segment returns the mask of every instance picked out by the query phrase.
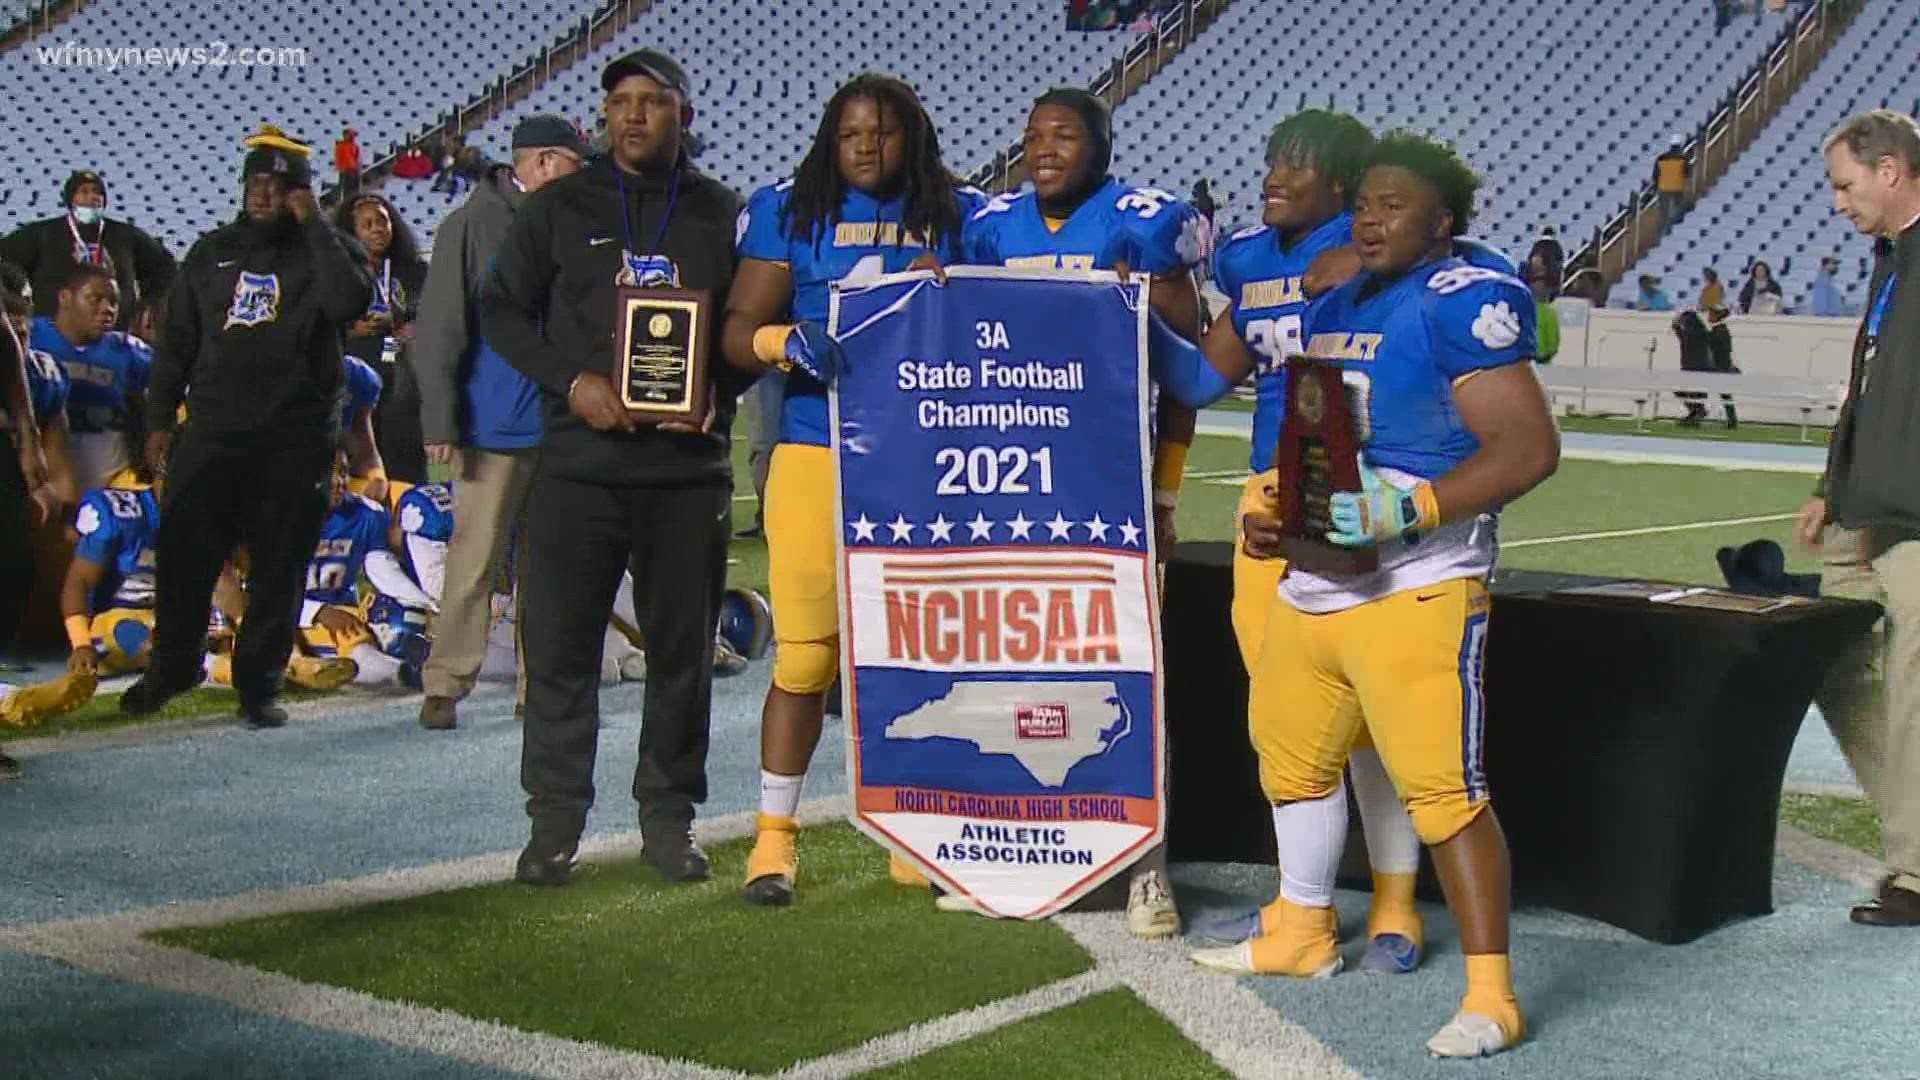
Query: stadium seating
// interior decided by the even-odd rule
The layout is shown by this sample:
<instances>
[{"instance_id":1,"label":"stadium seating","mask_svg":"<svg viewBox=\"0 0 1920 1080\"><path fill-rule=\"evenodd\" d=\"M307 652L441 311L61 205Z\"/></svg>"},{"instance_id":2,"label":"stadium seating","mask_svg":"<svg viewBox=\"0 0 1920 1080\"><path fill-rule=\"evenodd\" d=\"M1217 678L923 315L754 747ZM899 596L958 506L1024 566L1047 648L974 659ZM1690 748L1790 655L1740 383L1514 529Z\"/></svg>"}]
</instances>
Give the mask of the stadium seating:
<instances>
[{"instance_id":1,"label":"stadium seating","mask_svg":"<svg viewBox=\"0 0 1920 1080\"><path fill-rule=\"evenodd\" d=\"M13 154L0 181L0 221L19 222L54 213L61 181L73 168L94 167L109 182L113 216L131 219L182 253L197 234L236 213L241 135L267 120L315 143L316 175L331 180L331 144L345 125L357 128L364 151L375 153L517 66L598 6L593 0L328 0L322 3L206 3L189 0L91 3L69 21L0 57L0 93L7 102L0 143L27 151ZM305 64L280 66L123 67L83 66L61 47L210 47L217 41L240 47L305 49Z\"/></svg>"},{"instance_id":2,"label":"stadium seating","mask_svg":"<svg viewBox=\"0 0 1920 1080\"><path fill-rule=\"evenodd\" d=\"M656 3L622 33L468 139L504 161L513 122L524 116L547 111L591 123L602 97L597 78L607 61L635 48L657 47L681 60L693 83L698 114L694 127L708 142L700 167L743 193L788 174L812 141L824 102L843 80L868 69L900 76L915 85L939 127L948 166L965 173L989 158L1015 134L1031 99L1053 85L1085 84L1133 38L1126 33L1068 33L1060 0L959 0L955 2L900 4L882 0L841 0L832 4L738 0L666 0ZM388 182L386 192L423 236L457 202L430 192L424 182Z\"/></svg>"},{"instance_id":3,"label":"stadium seating","mask_svg":"<svg viewBox=\"0 0 1920 1080\"><path fill-rule=\"evenodd\" d=\"M1782 17L1743 18L1716 34L1711 3L1601 4L1538 0L1299 0L1291 3L1239 3L1122 107L1116 117L1119 175L1185 195L1202 175L1214 181L1222 226L1257 222L1265 137L1273 125L1303 104L1349 111L1379 131L1400 126L1452 140L1484 178L1474 234L1523 256L1542 223L1555 224L1570 251L1651 175L1652 161L1675 132L1692 130L1735 85L1785 25Z\"/></svg>"},{"instance_id":4,"label":"stadium seating","mask_svg":"<svg viewBox=\"0 0 1920 1080\"><path fill-rule=\"evenodd\" d=\"M1612 306L1630 306L1639 273L1657 273L1677 305L1689 307L1701 287L1701 269L1714 266L1726 283L1730 303L1745 280L1745 268L1753 258L1768 261L1779 279L1789 311L1805 310L1821 257L1841 255L1840 289L1856 310L1863 302L1871 260L1870 244L1833 211L1822 153L1823 139L1839 121L1858 111L1885 106L1911 114L1920 95L1920 74L1912 60L1920 50L1920 21L1912 4L1893 0L1871 0L1782 110L1690 212L1614 286L1609 299Z\"/></svg>"}]
</instances>

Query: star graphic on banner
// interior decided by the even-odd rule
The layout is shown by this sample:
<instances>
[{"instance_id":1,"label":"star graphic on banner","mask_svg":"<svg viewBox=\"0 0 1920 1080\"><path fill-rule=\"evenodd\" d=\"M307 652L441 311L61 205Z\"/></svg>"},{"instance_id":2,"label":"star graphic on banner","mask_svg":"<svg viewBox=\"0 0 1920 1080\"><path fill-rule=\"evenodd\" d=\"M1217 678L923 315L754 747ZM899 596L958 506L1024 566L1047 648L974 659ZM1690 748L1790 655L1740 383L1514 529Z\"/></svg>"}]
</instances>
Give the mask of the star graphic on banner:
<instances>
[{"instance_id":1,"label":"star graphic on banner","mask_svg":"<svg viewBox=\"0 0 1920 1080\"><path fill-rule=\"evenodd\" d=\"M1056 540L1071 540L1070 531L1072 523L1057 510L1055 517L1045 523L1049 531L1049 539Z\"/></svg>"},{"instance_id":2,"label":"star graphic on banner","mask_svg":"<svg viewBox=\"0 0 1920 1080\"><path fill-rule=\"evenodd\" d=\"M898 543L911 541L915 526L904 519L903 515L896 514L896 519L886 524L891 532L893 542Z\"/></svg>"},{"instance_id":3,"label":"star graphic on banner","mask_svg":"<svg viewBox=\"0 0 1920 1080\"><path fill-rule=\"evenodd\" d=\"M875 542L875 534L878 524L869 520L863 512L858 519L850 523L854 531L854 538L856 542Z\"/></svg>"},{"instance_id":4,"label":"star graphic on banner","mask_svg":"<svg viewBox=\"0 0 1920 1080\"><path fill-rule=\"evenodd\" d=\"M1016 510L1016 517L1007 522L1012 534L1012 539L1021 540L1031 539L1030 530L1035 523L1024 518L1023 512Z\"/></svg>"},{"instance_id":5,"label":"star graphic on banner","mask_svg":"<svg viewBox=\"0 0 1920 1080\"><path fill-rule=\"evenodd\" d=\"M1111 524L1103 520L1096 512L1091 519L1083 523L1084 527L1088 530L1090 540L1103 541L1107 539L1107 534Z\"/></svg>"},{"instance_id":6,"label":"star graphic on banner","mask_svg":"<svg viewBox=\"0 0 1920 1080\"><path fill-rule=\"evenodd\" d=\"M984 517L981 512L977 511L975 518L966 523L969 530L969 540L990 540L993 527L993 523Z\"/></svg>"},{"instance_id":7,"label":"star graphic on banner","mask_svg":"<svg viewBox=\"0 0 1920 1080\"><path fill-rule=\"evenodd\" d=\"M1124 545L1137 546L1139 542L1142 532L1141 528L1136 525L1130 517L1124 523L1118 527L1121 534L1121 541Z\"/></svg>"},{"instance_id":8,"label":"star graphic on banner","mask_svg":"<svg viewBox=\"0 0 1920 1080\"><path fill-rule=\"evenodd\" d=\"M928 526L931 533L932 542L951 542L951 534L956 524L947 521L943 515L937 514L935 519Z\"/></svg>"}]
</instances>

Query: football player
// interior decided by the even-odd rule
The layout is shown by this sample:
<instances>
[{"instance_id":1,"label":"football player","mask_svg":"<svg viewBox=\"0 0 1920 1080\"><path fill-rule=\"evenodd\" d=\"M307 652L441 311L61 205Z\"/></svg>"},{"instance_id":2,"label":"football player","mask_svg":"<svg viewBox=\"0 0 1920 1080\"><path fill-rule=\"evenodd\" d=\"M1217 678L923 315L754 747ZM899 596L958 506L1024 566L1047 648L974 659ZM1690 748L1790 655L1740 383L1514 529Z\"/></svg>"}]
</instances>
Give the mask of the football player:
<instances>
[{"instance_id":1,"label":"football player","mask_svg":"<svg viewBox=\"0 0 1920 1080\"><path fill-rule=\"evenodd\" d=\"M762 714L761 793L757 840L747 862L744 896L751 904L790 904L797 876L796 815L803 781L821 733L825 694L838 670L838 608L836 590L835 466L831 457L825 385L835 376L837 350L826 336L829 284L906 270L926 252L946 262L957 261L962 225L979 196L962 187L943 164L935 128L911 86L890 77L866 73L844 84L828 102L811 148L792 177L753 193L736 230L740 263L727 304L722 346L729 362L751 371L776 367L788 372L779 441L773 452L766 489L765 516L772 606L778 611L774 675ZM892 875L904 884L925 886L925 879L896 858Z\"/></svg>"},{"instance_id":2,"label":"football player","mask_svg":"<svg viewBox=\"0 0 1920 1080\"><path fill-rule=\"evenodd\" d=\"M1503 834L1491 806L1482 761L1483 700L1481 676L1498 510L1545 479L1558 466L1558 436L1530 361L1535 345L1531 296L1521 281L1454 256L1454 240L1466 230L1478 181L1448 147L1416 136L1395 133L1377 143L1356 192L1353 231L1362 273L1308 305L1302 332L1306 354L1340 365L1354 400L1361 450L1362 491L1334 493L1328 540L1346 547L1379 549L1379 569L1359 575L1328 575L1290 567L1272 607L1253 674L1251 714L1285 716L1285 722L1255 728L1256 749L1285 864L1277 910L1267 932L1239 945L1195 954L1203 964L1232 971L1314 976L1334 974L1341 965L1331 900L1346 812L1339 794L1341 766L1361 726L1366 727L1434 860L1466 953L1467 992L1458 1012L1426 1045L1438 1057L1478 1057L1512 1047L1525 1033L1509 965L1509 865ZM1246 549L1257 557L1278 555L1283 528L1273 513L1256 509L1243 519Z\"/></svg>"},{"instance_id":3,"label":"football player","mask_svg":"<svg viewBox=\"0 0 1920 1080\"><path fill-rule=\"evenodd\" d=\"M123 469L142 456L146 386L153 353L145 342L113 329L119 314L118 286L109 271L89 263L74 266L61 281L56 314L33 319L30 345L58 360L72 383L67 410L81 489L103 488Z\"/></svg>"},{"instance_id":4,"label":"football player","mask_svg":"<svg viewBox=\"0 0 1920 1080\"><path fill-rule=\"evenodd\" d=\"M1103 100L1081 89L1056 89L1040 97L1031 109L1024 135L1024 162L1033 190L996 196L968 219L963 239L963 260L969 264L1044 269L1110 270L1150 275L1149 300L1155 312L1176 331L1197 341L1201 322L1200 300L1192 274L1203 247L1204 221L1195 210L1172 195L1152 189L1131 187L1109 173L1112 149L1111 117ZM1194 412L1167 395L1158 400L1153 485L1157 547L1163 558L1171 549L1173 513L1194 428ZM1128 926L1135 935L1152 939L1178 933L1179 925L1161 847L1136 862L1128 893ZM942 902L949 910L965 906L958 897Z\"/></svg>"},{"instance_id":5,"label":"football player","mask_svg":"<svg viewBox=\"0 0 1920 1080\"><path fill-rule=\"evenodd\" d=\"M345 379L348 400L342 416L342 430L347 443L349 462L349 490L381 504L388 501L388 482L383 461L375 438L373 416L383 390L383 378L372 366L358 357L349 354L344 357Z\"/></svg>"},{"instance_id":6,"label":"football player","mask_svg":"<svg viewBox=\"0 0 1920 1080\"><path fill-rule=\"evenodd\" d=\"M71 388L66 371L50 354L30 346L32 298L31 284L25 272L9 263L0 262L0 303L17 340L23 348L29 400L40 435L40 442L46 465L46 482L29 494L30 522L36 526L50 521L64 520L77 503L80 491L72 458L67 405ZM6 640L12 628L0 626L0 640ZM0 431L4 431L7 422L4 412L0 412Z\"/></svg>"}]
</instances>

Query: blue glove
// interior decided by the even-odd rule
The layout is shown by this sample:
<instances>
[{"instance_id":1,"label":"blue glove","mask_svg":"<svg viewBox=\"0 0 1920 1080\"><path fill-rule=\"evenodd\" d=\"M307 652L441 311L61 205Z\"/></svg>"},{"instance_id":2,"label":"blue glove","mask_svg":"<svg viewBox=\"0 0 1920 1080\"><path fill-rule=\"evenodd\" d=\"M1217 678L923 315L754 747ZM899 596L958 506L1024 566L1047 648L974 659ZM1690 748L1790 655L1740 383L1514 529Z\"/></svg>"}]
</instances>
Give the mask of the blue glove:
<instances>
[{"instance_id":1,"label":"blue glove","mask_svg":"<svg viewBox=\"0 0 1920 1080\"><path fill-rule=\"evenodd\" d=\"M1419 531L1432 529L1439 524L1439 509L1429 483L1420 480L1413 488L1401 488L1371 468L1363 457L1360 464L1362 490L1358 492L1335 492L1330 498L1330 516L1334 527L1326 535L1329 541L1346 548L1362 548L1393 540L1412 540Z\"/></svg>"},{"instance_id":2,"label":"blue glove","mask_svg":"<svg viewBox=\"0 0 1920 1080\"><path fill-rule=\"evenodd\" d=\"M784 348L787 364L804 372L823 385L829 385L846 366L845 354L838 342L818 323L806 321L794 325L787 336Z\"/></svg>"}]
</instances>

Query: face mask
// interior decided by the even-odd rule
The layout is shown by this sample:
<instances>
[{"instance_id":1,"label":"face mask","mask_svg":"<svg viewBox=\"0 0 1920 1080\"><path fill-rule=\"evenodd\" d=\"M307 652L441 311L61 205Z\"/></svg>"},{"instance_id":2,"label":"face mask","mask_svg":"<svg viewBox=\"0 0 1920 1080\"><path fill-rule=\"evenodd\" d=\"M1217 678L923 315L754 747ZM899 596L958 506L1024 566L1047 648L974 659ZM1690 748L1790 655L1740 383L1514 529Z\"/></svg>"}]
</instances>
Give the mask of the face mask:
<instances>
[{"instance_id":1,"label":"face mask","mask_svg":"<svg viewBox=\"0 0 1920 1080\"><path fill-rule=\"evenodd\" d=\"M74 220L81 225L95 225L103 218L103 208L92 206L75 206L70 209Z\"/></svg>"}]
</instances>

